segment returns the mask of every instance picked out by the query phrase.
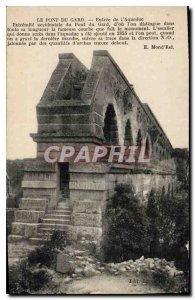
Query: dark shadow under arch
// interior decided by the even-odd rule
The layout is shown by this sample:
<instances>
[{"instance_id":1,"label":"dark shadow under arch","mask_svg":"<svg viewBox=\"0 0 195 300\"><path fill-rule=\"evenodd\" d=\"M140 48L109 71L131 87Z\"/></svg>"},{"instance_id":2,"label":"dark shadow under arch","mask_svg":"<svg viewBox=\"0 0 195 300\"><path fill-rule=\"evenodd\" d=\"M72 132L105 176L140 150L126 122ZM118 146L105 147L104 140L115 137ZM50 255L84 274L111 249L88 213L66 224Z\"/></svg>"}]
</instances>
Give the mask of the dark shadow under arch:
<instances>
[{"instance_id":1,"label":"dark shadow under arch","mask_svg":"<svg viewBox=\"0 0 195 300\"><path fill-rule=\"evenodd\" d=\"M145 147L145 158L149 158L150 154L150 145L148 137L147 136Z\"/></svg>"},{"instance_id":2,"label":"dark shadow under arch","mask_svg":"<svg viewBox=\"0 0 195 300\"><path fill-rule=\"evenodd\" d=\"M125 146L131 145L133 144L132 133L130 120L127 120L125 128L125 132L124 143Z\"/></svg>"},{"instance_id":3,"label":"dark shadow under arch","mask_svg":"<svg viewBox=\"0 0 195 300\"><path fill-rule=\"evenodd\" d=\"M112 104L109 104L106 111L104 121L104 126L103 131L104 133L105 143L110 144L117 145L119 144L118 131L116 116L116 114L114 108Z\"/></svg>"},{"instance_id":4,"label":"dark shadow under arch","mask_svg":"<svg viewBox=\"0 0 195 300\"><path fill-rule=\"evenodd\" d=\"M138 146L142 144L142 136L141 131L139 128L137 135L137 137L136 142Z\"/></svg>"}]
</instances>

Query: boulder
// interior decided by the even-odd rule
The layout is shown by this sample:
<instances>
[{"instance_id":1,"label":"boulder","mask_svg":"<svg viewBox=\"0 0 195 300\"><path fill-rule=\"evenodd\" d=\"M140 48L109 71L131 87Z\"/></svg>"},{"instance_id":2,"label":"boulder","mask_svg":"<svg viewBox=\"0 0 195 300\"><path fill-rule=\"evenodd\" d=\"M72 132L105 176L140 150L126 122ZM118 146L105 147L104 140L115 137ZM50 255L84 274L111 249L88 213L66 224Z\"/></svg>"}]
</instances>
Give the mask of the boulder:
<instances>
[{"instance_id":1,"label":"boulder","mask_svg":"<svg viewBox=\"0 0 195 300\"><path fill-rule=\"evenodd\" d=\"M75 267L75 263L72 261L70 259L69 255L68 255L64 253L59 253L57 256L56 271L62 273L70 273L74 272Z\"/></svg>"},{"instance_id":2,"label":"boulder","mask_svg":"<svg viewBox=\"0 0 195 300\"><path fill-rule=\"evenodd\" d=\"M177 271L173 268L172 267L169 271L169 275L170 277L174 277L176 272Z\"/></svg>"},{"instance_id":3,"label":"boulder","mask_svg":"<svg viewBox=\"0 0 195 300\"><path fill-rule=\"evenodd\" d=\"M78 256L77 254L76 259L81 260L83 260L83 256Z\"/></svg>"},{"instance_id":4,"label":"boulder","mask_svg":"<svg viewBox=\"0 0 195 300\"><path fill-rule=\"evenodd\" d=\"M68 277L67 276L64 280L64 283L70 283L72 280L72 278Z\"/></svg>"},{"instance_id":5,"label":"boulder","mask_svg":"<svg viewBox=\"0 0 195 300\"><path fill-rule=\"evenodd\" d=\"M86 277L90 277L96 275L96 270L91 266L86 266L83 271L83 272Z\"/></svg>"},{"instance_id":6,"label":"boulder","mask_svg":"<svg viewBox=\"0 0 195 300\"><path fill-rule=\"evenodd\" d=\"M170 267L174 267L175 266L174 261L170 261L169 264Z\"/></svg>"},{"instance_id":7,"label":"boulder","mask_svg":"<svg viewBox=\"0 0 195 300\"><path fill-rule=\"evenodd\" d=\"M75 268L75 274L81 275L83 271L81 268Z\"/></svg>"},{"instance_id":8,"label":"boulder","mask_svg":"<svg viewBox=\"0 0 195 300\"><path fill-rule=\"evenodd\" d=\"M175 276L180 276L184 275L184 272L183 271L179 271L177 270L175 274Z\"/></svg>"},{"instance_id":9,"label":"boulder","mask_svg":"<svg viewBox=\"0 0 195 300\"><path fill-rule=\"evenodd\" d=\"M74 250L75 255L79 255L80 256L88 254L87 253L87 251L81 250Z\"/></svg>"},{"instance_id":10,"label":"boulder","mask_svg":"<svg viewBox=\"0 0 195 300\"><path fill-rule=\"evenodd\" d=\"M119 270L121 272L125 272L126 270L126 268L124 267L120 267Z\"/></svg>"},{"instance_id":11,"label":"boulder","mask_svg":"<svg viewBox=\"0 0 195 300\"><path fill-rule=\"evenodd\" d=\"M148 266L149 266L150 269L154 269L154 265L155 266L153 262L149 262Z\"/></svg>"},{"instance_id":12,"label":"boulder","mask_svg":"<svg viewBox=\"0 0 195 300\"><path fill-rule=\"evenodd\" d=\"M171 269L172 268L168 265L166 265L165 268L165 270L169 272Z\"/></svg>"}]
</instances>

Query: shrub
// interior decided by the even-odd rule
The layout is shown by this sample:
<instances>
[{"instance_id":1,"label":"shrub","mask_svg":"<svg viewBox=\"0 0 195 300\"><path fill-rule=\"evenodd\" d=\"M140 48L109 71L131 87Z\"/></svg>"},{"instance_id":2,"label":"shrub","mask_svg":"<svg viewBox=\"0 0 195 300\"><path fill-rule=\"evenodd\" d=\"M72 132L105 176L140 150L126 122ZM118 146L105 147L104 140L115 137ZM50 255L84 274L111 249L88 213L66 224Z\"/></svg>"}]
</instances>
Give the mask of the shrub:
<instances>
[{"instance_id":1,"label":"shrub","mask_svg":"<svg viewBox=\"0 0 195 300\"><path fill-rule=\"evenodd\" d=\"M182 276L170 277L169 274L164 272L158 271L159 272L154 272L152 276L154 284L162 289L167 293L175 293L180 294L178 293L184 294L185 292L185 294L189 293L188 281Z\"/></svg>"},{"instance_id":2,"label":"shrub","mask_svg":"<svg viewBox=\"0 0 195 300\"><path fill-rule=\"evenodd\" d=\"M146 213L144 207L140 205L139 201L135 195L132 186L128 185L121 184L115 187L115 193L107 202L105 213L105 219L106 221L102 247L104 259L106 261L111 261L118 262L129 259L135 259L147 253L148 245L148 225Z\"/></svg>"},{"instance_id":3,"label":"shrub","mask_svg":"<svg viewBox=\"0 0 195 300\"><path fill-rule=\"evenodd\" d=\"M39 248L36 249L31 252L28 257L28 261L31 266L38 264L40 264L40 267L45 266L50 267L53 261L55 256L54 257L54 252L52 250L48 245L44 245L43 247Z\"/></svg>"},{"instance_id":4,"label":"shrub","mask_svg":"<svg viewBox=\"0 0 195 300\"><path fill-rule=\"evenodd\" d=\"M57 250L58 249L62 250L66 245L66 234L59 231L54 231L54 232L51 237L51 239L46 242L45 245L40 248L37 248L30 253L28 257L28 261L31 266L38 264L41 266L45 266L50 267L54 261L56 256Z\"/></svg>"},{"instance_id":5,"label":"shrub","mask_svg":"<svg viewBox=\"0 0 195 300\"><path fill-rule=\"evenodd\" d=\"M171 277L167 274L159 271L160 272L157 272L153 273L153 281L156 286L158 286L166 292L170 292L170 293L175 291L175 279ZM178 293L178 290L177 291Z\"/></svg>"},{"instance_id":6,"label":"shrub","mask_svg":"<svg viewBox=\"0 0 195 300\"><path fill-rule=\"evenodd\" d=\"M50 241L48 241L48 246L52 249L58 248L58 249L62 250L69 242L67 238L67 233L65 232L58 231L54 231L54 232L51 237Z\"/></svg>"},{"instance_id":7,"label":"shrub","mask_svg":"<svg viewBox=\"0 0 195 300\"><path fill-rule=\"evenodd\" d=\"M38 268L35 269L31 268L37 266L40 268L43 266L50 267L54 261L57 253L57 249L63 249L66 245L66 234L59 231L55 231L51 237L51 240L46 242L45 245L30 252L27 259L19 264L18 266L11 266L9 269L9 294L27 294L31 291L36 291L43 287L48 281L48 275L46 271Z\"/></svg>"},{"instance_id":8,"label":"shrub","mask_svg":"<svg viewBox=\"0 0 195 300\"><path fill-rule=\"evenodd\" d=\"M20 265L16 266L15 265L10 267L9 270L9 294L15 295L18 294L30 294L31 291L36 291L43 287L48 281L49 277L45 270L41 270L37 269L38 270L32 270L29 265L27 261L23 261Z\"/></svg>"},{"instance_id":9,"label":"shrub","mask_svg":"<svg viewBox=\"0 0 195 300\"><path fill-rule=\"evenodd\" d=\"M155 194L152 190L148 199L147 214L149 221L149 226L150 236L152 241L155 246L150 253L153 256L157 256L159 255L171 260L182 260L186 262L188 254L185 245L189 239L189 204L188 195L185 191L181 191L177 194L171 196L168 194L162 193L161 195ZM161 241L161 244L158 242Z\"/></svg>"},{"instance_id":10,"label":"shrub","mask_svg":"<svg viewBox=\"0 0 195 300\"><path fill-rule=\"evenodd\" d=\"M8 290L9 294L15 295L16 294L22 294L24 291L21 284L21 277L22 277L20 265L14 265L9 267L8 278Z\"/></svg>"}]
</instances>

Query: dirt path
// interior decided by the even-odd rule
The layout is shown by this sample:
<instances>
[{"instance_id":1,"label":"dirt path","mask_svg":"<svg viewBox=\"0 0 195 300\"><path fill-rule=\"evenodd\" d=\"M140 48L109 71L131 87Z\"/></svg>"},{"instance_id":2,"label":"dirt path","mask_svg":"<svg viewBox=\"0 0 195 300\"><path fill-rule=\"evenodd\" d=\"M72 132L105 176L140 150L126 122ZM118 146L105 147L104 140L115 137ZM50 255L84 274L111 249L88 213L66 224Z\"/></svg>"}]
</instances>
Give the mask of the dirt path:
<instances>
[{"instance_id":1,"label":"dirt path","mask_svg":"<svg viewBox=\"0 0 195 300\"><path fill-rule=\"evenodd\" d=\"M143 277L143 275L134 273L122 274L117 276L107 273L102 273L102 274L87 278L82 277L80 280L74 279L69 283L65 283L65 278L62 274L56 273L57 277L56 277L54 282L51 282L51 286L45 287L41 294L53 294L60 292L66 294L117 294L149 294L164 293L164 291L154 286L151 279ZM8 249L9 265L11 265L19 262L23 259L27 258L27 254L37 247L33 246L25 242L19 243L8 243ZM55 287L55 292L52 286L53 283Z\"/></svg>"},{"instance_id":2,"label":"dirt path","mask_svg":"<svg viewBox=\"0 0 195 300\"><path fill-rule=\"evenodd\" d=\"M79 281L75 280L68 285L66 293L69 294L147 294L164 293L164 291L156 287L149 283L144 282L143 278L137 277L133 281L133 278L129 276L129 277L123 275L117 276L110 275L106 274L96 276L89 278L83 278ZM139 282L131 282L136 280Z\"/></svg>"}]
</instances>

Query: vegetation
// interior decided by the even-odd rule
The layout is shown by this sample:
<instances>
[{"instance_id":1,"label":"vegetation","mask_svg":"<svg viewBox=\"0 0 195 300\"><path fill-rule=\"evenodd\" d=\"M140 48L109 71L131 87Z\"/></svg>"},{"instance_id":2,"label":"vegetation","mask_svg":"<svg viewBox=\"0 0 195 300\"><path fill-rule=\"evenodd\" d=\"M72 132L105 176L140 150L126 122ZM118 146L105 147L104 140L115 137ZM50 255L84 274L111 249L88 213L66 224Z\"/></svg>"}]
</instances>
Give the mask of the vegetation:
<instances>
[{"instance_id":1,"label":"vegetation","mask_svg":"<svg viewBox=\"0 0 195 300\"><path fill-rule=\"evenodd\" d=\"M167 293L178 293L176 294L182 293L180 294L188 293L188 290L186 289L187 283L185 279L184 281L184 278L179 276L175 277L171 277L167 274L169 273L161 272L160 270L158 271L153 273L152 277L155 285L160 287L162 289Z\"/></svg>"},{"instance_id":2,"label":"vegetation","mask_svg":"<svg viewBox=\"0 0 195 300\"><path fill-rule=\"evenodd\" d=\"M172 155L173 155L176 165L177 178L179 186L179 189L189 190L189 153L188 149L175 148Z\"/></svg>"},{"instance_id":3,"label":"vegetation","mask_svg":"<svg viewBox=\"0 0 195 300\"><path fill-rule=\"evenodd\" d=\"M105 232L103 244L103 252L104 258L106 262L110 261L119 262L130 259L135 259L147 253L148 251L149 240L148 229L148 220L146 214L146 210L139 202L133 191L132 186L122 184L115 187L115 194L108 200L106 208L105 217L107 222Z\"/></svg>"},{"instance_id":4,"label":"vegetation","mask_svg":"<svg viewBox=\"0 0 195 300\"><path fill-rule=\"evenodd\" d=\"M186 261L188 259L188 255L187 250L185 245L189 240L189 202L188 195L185 191L181 191L172 196L173 195L165 194L159 195L151 191L148 201L147 214L149 221L149 225L151 241L151 254L154 256L162 257L176 261L182 269L187 268Z\"/></svg>"},{"instance_id":5,"label":"vegetation","mask_svg":"<svg viewBox=\"0 0 195 300\"><path fill-rule=\"evenodd\" d=\"M29 255L27 259L23 261L18 265L14 265L9 268L9 294L15 295L18 294L30 294L32 290L32 292L37 291L41 288L48 282L49 278L47 271L42 267L50 267L55 264L55 261L58 250L62 249L66 246L67 242L66 241L67 239L65 234L59 231L55 231L52 236L50 241L47 241L43 246L32 251Z\"/></svg>"},{"instance_id":6,"label":"vegetation","mask_svg":"<svg viewBox=\"0 0 195 300\"><path fill-rule=\"evenodd\" d=\"M143 255L154 257L162 257L171 260L175 260L177 266L184 271L188 269L188 253L186 248L186 244L189 240L189 202L187 190L181 190L174 195L163 191L161 195L157 194L152 190L148 198L148 204L146 208L141 205L135 195L131 186L120 184L115 189L115 194L108 200L106 208L105 217L106 221L104 238L102 247L105 261L119 262L124 260L135 259Z\"/></svg>"},{"instance_id":7,"label":"vegetation","mask_svg":"<svg viewBox=\"0 0 195 300\"><path fill-rule=\"evenodd\" d=\"M20 159L22 160L17 159L15 160L7 160L6 165L6 170L10 180L11 190L11 194L7 199L7 207L9 208L14 207L12 208L17 208L19 204L19 200L22 196L22 191L21 184L24 172L24 165L34 160L32 159Z\"/></svg>"}]
</instances>

